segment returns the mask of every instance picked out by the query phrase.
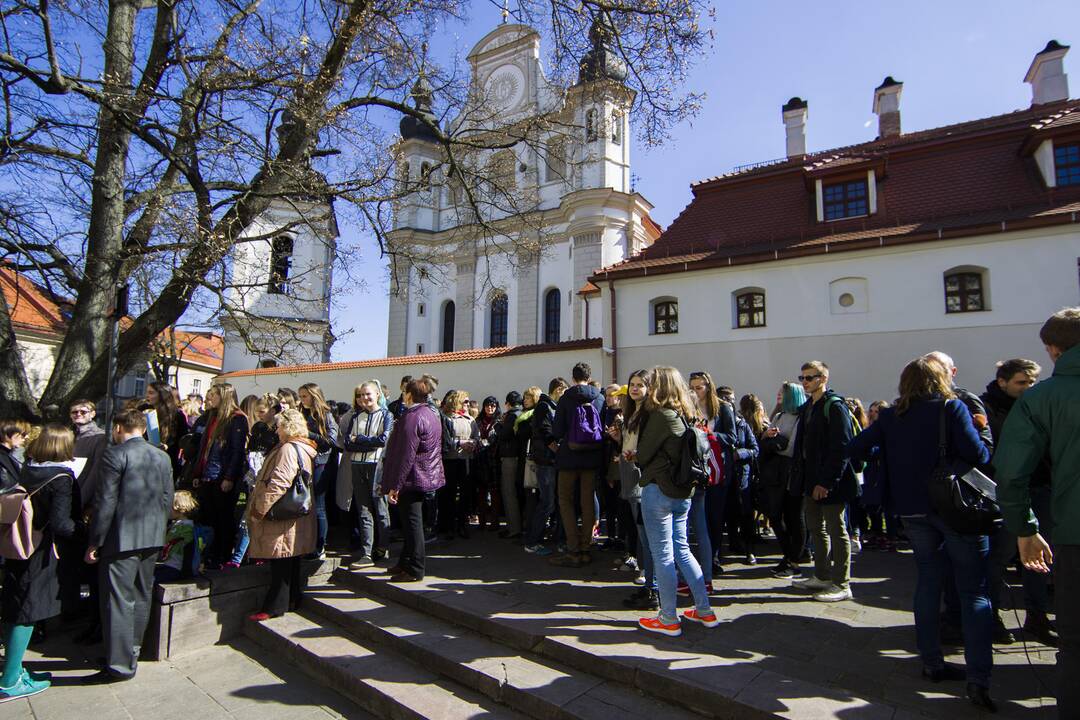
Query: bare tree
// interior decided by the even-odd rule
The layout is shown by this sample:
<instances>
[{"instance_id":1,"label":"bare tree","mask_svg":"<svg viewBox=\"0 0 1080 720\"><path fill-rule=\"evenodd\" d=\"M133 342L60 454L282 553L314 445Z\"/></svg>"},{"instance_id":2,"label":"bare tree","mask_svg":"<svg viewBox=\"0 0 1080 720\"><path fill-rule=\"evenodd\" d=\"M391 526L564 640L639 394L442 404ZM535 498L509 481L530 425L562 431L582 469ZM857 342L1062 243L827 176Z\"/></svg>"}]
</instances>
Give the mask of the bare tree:
<instances>
[{"instance_id":1,"label":"bare tree","mask_svg":"<svg viewBox=\"0 0 1080 720\"><path fill-rule=\"evenodd\" d=\"M153 298L125 325L119 340L119 372L146 358L151 343L202 299L213 314L231 278L230 253L255 219L275 201L293 198L337 198L349 221L381 241L394 203L404 190L393 175L391 121L403 115L428 125L443 148L447 177L457 178L480 219L488 216L478 190L487 180L484 167L469 167L469 154L531 140L535 127L505 133L478 133L463 126L443 131L428 111L408 101L409 91L421 73L433 84L439 115L456 117L469 103L471 88L454 66L438 67L426 55L426 41L442 23L463 18L466 8L457 0L39 0L4 0L0 10L0 85L4 114L0 122L0 259L74 301L66 335L40 405L64 405L76 396L101 396L105 389L108 320L116 287L141 270L149 279ZM679 89L692 60L701 53L710 38L700 25L704 0L522 0L518 12L520 21L545 26L554 44L550 67L554 77L572 77L590 46L588 30L599 17L611 31L611 46L629 71L641 136L649 144L663 141L667 128L695 110L698 98ZM37 408L15 354L8 352L0 369L1 411L26 414ZM11 346L13 334L6 307L0 311L0 349ZM337 248L340 270L348 272L350 248Z\"/></svg>"}]
</instances>

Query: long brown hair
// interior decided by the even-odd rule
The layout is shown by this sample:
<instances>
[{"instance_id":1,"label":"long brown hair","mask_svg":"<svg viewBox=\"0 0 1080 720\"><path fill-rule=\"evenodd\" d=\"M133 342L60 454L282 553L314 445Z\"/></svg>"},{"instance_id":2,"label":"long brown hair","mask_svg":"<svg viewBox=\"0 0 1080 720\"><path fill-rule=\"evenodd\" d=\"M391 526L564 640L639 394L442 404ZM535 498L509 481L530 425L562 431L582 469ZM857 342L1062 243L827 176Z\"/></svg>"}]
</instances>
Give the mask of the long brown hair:
<instances>
[{"instance_id":1,"label":"long brown hair","mask_svg":"<svg viewBox=\"0 0 1080 720\"><path fill-rule=\"evenodd\" d=\"M312 406L309 411L312 417L315 421L318 432L323 433L327 426L327 416L329 412L329 407L326 401L324 393L316 383L307 383L300 386L298 390L307 392L312 397Z\"/></svg>"},{"instance_id":2,"label":"long brown hair","mask_svg":"<svg viewBox=\"0 0 1080 720\"><path fill-rule=\"evenodd\" d=\"M692 393L691 398L698 413L704 413L707 417L701 418L710 421L719 416L720 412L720 401L716 391L716 386L710 374L706 371L696 371L689 374L689 382L696 380L700 380L704 382L706 391L703 405L699 405L696 394Z\"/></svg>"},{"instance_id":3,"label":"long brown hair","mask_svg":"<svg viewBox=\"0 0 1080 720\"><path fill-rule=\"evenodd\" d=\"M178 411L178 407L172 386L164 382L154 381L148 386L154 389L158 399L154 406L158 422L158 428L161 444L169 446L174 439L171 435L175 418Z\"/></svg>"},{"instance_id":4,"label":"long brown hair","mask_svg":"<svg viewBox=\"0 0 1080 720\"><path fill-rule=\"evenodd\" d=\"M240 407L247 419L249 435L253 430L254 426L261 418L261 414L260 410L267 407L265 398L252 394L245 397L241 402Z\"/></svg>"},{"instance_id":5,"label":"long brown hair","mask_svg":"<svg viewBox=\"0 0 1080 720\"><path fill-rule=\"evenodd\" d=\"M225 437L229 420L232 416L240 411L236 390L230 383L218 383L208 389L207 393L216 392L219 398L218 406L213 410L216 423L208 445L220 441Z\"/></svg>"},{"instance_id":6,"label":"long brown hair","mask_svg":"<svg viewBox=\"0 0 1080 720\"><path fill-rule=\"evenodd\" d=\"M744 419L748 423L756 438L760 438L769 424L762 401L755 394L746 394L740 400L740 413Z\"/></svg>"},{"instance_id":7,"label":"long brown hair","mask_svg":"<svg viewBox=\"0 0 1080 720\"><path fill-rule=\"evenodd\" d=\"M646 397L645 406L647 410L670 409L689 422L693 420L698 414L697 406L691 398L691 392L681 373L675 368L666 366L658 366L653 369L654 381Z\"/></svg>"},{"instance_id":8,"label":"long brown hair","mask_svg":"<svg viewBox=\"0 0 1080 720\"><path fill-rule=\"evenodd\" d=\"M622 406L624 422L624 427L629 431L635 432L639 430L644 415L642 411L654 382L652 370L638 370L631 373L627 382L628 391L622 399ZM646 396L640 404L629 395L629 385L635 377L640 378L645 386Z\"/></svg>"},{"instance_id":9,"label":"long brown hair","mask_svg":"<svg viewBox=\"0 0 1080 720\"><path fill-rule=\"evenodd\" d=\"M30 460L37 463L56 462L65 462L73 459L74 443L74 433L69 427L56 423L50 423L43 426L40 432L26 447L26 457Z\"/></svg>"},{"instance_id":10,"label":"long brown hair","mask_svg":"<svg viewBox=\"0 0 1080 720\"><path fill-rule=\"evenodd\" d=\"M896 412L902 416L916 400L928 400L938 395L947 400L955 397L949 372L938 359L926 357L920 357L909 362L902 371L898 388L899 398L896 404Z\"/></svg>"}]
</instances>

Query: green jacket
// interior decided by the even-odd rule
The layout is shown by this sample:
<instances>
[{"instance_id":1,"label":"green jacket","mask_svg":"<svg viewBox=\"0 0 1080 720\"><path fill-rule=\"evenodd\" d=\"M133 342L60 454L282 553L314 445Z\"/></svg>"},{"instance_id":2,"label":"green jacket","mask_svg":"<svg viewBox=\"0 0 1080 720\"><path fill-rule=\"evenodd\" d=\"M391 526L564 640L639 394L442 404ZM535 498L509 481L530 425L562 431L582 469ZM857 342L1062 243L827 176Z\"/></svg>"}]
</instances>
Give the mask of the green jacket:
<instances>
[{"instance_id":1,"label":"green jacket","mask_svg":"<svg viewBox=\"0 0 1080 720\"><path fill-rule=\"evenodd\" d=\"M676 412L669 409L651 410L644 420L638 441L636 462L643 472L639 484L643 487L651 483L656 483L664 494L674 499L687 499L692 493L692 489L682 490L675 488L671 481L675 468L674 461L678 459L683 449L682 437L685 430L685 425Z\"/></svg>"},{"instance_id":2,"label":"green jacket","mask_svg":"<svg viewBox=\"0 0 1080 720\"><path fill-rule=\"evenodd\" d=\"M1048 454L1051 467L1053 537L1056 544L1080 545L1080 417L1080 346L1074 346L1057 360L1052 377L1027 391L1016 401L1004 424L1001 440L993 459L998 487L998 497L1008 529L1018 536L1028 537L1040 530L1031 508L1029 485L1032 475L1043 458Z\"/></svg>"}]
</instances>

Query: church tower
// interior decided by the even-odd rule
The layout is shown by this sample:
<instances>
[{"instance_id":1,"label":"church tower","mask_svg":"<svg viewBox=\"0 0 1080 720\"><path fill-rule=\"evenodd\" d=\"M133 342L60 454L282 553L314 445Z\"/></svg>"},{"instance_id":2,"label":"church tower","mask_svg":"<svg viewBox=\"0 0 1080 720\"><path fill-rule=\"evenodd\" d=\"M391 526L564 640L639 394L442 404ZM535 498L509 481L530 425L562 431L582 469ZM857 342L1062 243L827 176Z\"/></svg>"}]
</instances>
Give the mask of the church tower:
<instances>
[{"instance_id":1,"label":"church tower","mask_svg":"<svg viewBox=\"0 0 1080 720\"><path fill-rule=\"evenodd\" d=\"M223 317L224 345L223 371L328 362L333 341L329 313L335 244L339 234L328 181L305 160L291 170L290 192L272 200L268 208L245 229L231 254L230 278ZM277 131L280 139L293 119L287 110Z\"/></svg>"}]
</instances>

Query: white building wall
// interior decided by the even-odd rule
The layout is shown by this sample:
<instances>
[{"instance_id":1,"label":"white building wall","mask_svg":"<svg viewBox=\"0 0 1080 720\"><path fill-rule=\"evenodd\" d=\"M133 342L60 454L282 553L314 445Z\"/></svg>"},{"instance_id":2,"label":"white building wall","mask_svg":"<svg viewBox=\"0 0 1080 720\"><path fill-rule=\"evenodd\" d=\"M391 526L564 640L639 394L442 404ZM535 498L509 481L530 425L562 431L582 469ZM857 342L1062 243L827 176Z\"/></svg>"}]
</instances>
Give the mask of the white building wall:
<instances>
[{"instance_id":1,"label":"white building wall","mask_svg":"<svg viewBox=\"0 0 1080 720\"><path fill-rule=\"evenodd\" d=\"M378 379L395 393L401 376L431 373L440 379L438 393L440 399L449 389L463 389L478 400L490 394L501 398L511 390L522 391L533 384L545 388L552 377L567 376L577 362L586 362L599 372L603 362L603 352L598 348L581 350L561 351L464 361L417 364L397 364L352 368L343 363L342 367L298 373L289 372L285 369L259 373L221 376L221 381L232 383L241 397L250 393L260 394L285 386L294 388L306 382L317 382L330 400L350 401L354 387L363 380Z\"/></svg>"},{"instance_id":2,"label":"white building wall","mask_svg":"<svg viewBox=\"0 0 1080 720\"><path fill-rule=\"evenodd\" d=\"M1047 317L1060 308L1080 303L1076 262L1080 256L1080 234L1073 228L1040 230L813 257L762 264L616 281L618 361L620 371L669 362L689 371L706 368L739 392L755 392L772 399L779 382L797 375L802 361L819 358L833 367L833 383L839 392L874 399L893 399L900 369L913 357L937 348L953 356L960 370L960 384L979 391L992 376L996 360L1025 356L1049 366L1036 332ZM962 265L985 267L989 312L945 314L943 273ZM732 293L747 286L766 290L767 327L734 330ZM651 335L649 301L664 295L679 299L679 332L674 335ZM840 312L833 304L838 285L858 288L865 278L865 312ZM605 343L610 342L609 320L605 318ZM602 305L608 313L608 290L604 288Z\"/></svg>"}]
</instances>

